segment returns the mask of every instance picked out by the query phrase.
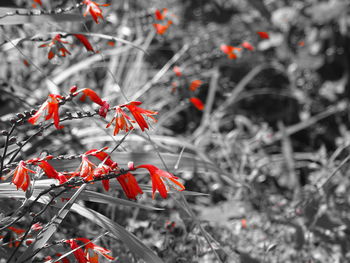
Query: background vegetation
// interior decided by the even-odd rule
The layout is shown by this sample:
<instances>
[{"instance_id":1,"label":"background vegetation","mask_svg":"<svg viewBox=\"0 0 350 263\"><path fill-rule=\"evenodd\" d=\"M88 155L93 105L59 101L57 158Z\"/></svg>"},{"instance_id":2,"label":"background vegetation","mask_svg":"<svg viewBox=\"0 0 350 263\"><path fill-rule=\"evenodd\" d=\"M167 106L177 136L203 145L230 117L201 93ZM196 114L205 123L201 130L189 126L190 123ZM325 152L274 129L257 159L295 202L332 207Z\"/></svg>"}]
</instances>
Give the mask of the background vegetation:
<instances>
[{"instance_id":1,"label":"background vegetation","mask_svg":"<svg viewBox=\"0 0 350 263\"><path fill-rule=\"evenodd\" d=\"M345 262L350 261L350 216L349 181L350 137L349 127L350 5L347 0L283 0L244 0L106 1L110 6L102 7L104 19L97 24L89 16L83 17L84 8L77 0L39 1L23 1L2 1L0 9L0 57L0 130L9 131L12 123L24 119L15 114L39 108L49 93L68 95L70 86L92 89L113 105L125 103L121 89L130 100L142 100L144 108L158 111L157 122L148 133L135 132L113 136L113 129L104 129L110 119L84 117L63 123L66 128L58 130L51 127L41 134L26 121L18 127L13 138L6 147L6 132L0 139L0 153L8 169L14 169L8 161L13 153L19 150L14 162L34 158L45 152L58 157L51 162L57 170L64 171L80 163L73 157L91 149L118 146L112 157L121 167L126 168L129 161L154 164L179 176L186 187L186 192L174 193L167 199L151 198L148 178L141 173L137 177L146 194L134 202L127 199L114 181L109 192L105 192L99 182L86 188L105 196L97 198L87 192L76 202L87 211L95 211L109 219L102 224L95 223L93 214L85 215L83 211L68 214L50 240L50 246L36 254L36 262L44 262L46 256L54 257L57 251L74 261L74 256L67 245L52 245L60 240L78 237L93 239L100 236L98 244L111 250L116 262L156 262L155 255L164 262ZM9 180L0 184L0 226L5 226L19 207L26 201L24 192L9 184ZM66 47L71 54L48 59L48 48L38 48L58 33L64 34L82 33L88 38L95 52L88 52L73 35L65 35ZM9 246L8 241L18 238L17 233L3 228L0 255L5 261L17 246ZM62 106L63 111L78 117L93 111L91 104L77 103ZM59 209L51 205L38 219L42 224L49 222ZM238 47L237 58L231 59L222 51L222 45ZM15 224L15 228L26 229L31 219L29 212ZM155 10L169 9L163 22L155 19ZM205 106L201 111L190 101L192 97L199 98ZM169 26L162 35L156 32L156 23ZM16 256L25 253L28 246L24 244L17 249ZM201 80L199 87L189 89L194 80ZM254 51L240 46L245 42L251 43ZM266 32L270 38L263 38L256 32ZM181 74L172 70L179 66ZM37 11L30 11L34 3ZM138 242L127 234L132 233Z\"/></svg>"}]
</instances>

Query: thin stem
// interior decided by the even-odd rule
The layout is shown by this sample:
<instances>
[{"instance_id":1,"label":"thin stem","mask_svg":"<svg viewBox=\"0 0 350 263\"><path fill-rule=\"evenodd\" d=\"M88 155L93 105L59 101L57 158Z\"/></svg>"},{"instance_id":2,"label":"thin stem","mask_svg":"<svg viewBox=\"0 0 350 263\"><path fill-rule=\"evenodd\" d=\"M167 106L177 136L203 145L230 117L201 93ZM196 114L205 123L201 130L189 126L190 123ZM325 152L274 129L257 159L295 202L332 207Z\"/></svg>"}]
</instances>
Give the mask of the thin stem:
<instances>
[{"instance_id":1,"label":"thin stem","mask_svg":"<svg viewBox=\"0 0 350 263\"><path fill-rule=\"evenodd\" d=\"M44 207L41 211L34 216L30 225L22 237L19 244L17 245L12 253L9 258L7 262L8 263L10 263L12 259L17 252L20 247L21 246L31 230L33 223L34 225L37 221L39 216L43 214L47 209L49 206L55 199L56 198L66 191L68 190L66 189L64 189L59 192L59 193L54 195L51 199Z\"/></svg>"},{"instance_id":2,"label":"thin stem","mask_svg":"<svg viewBox=\"0 0 350 263\"><path fill-rule=\"evenodd\" d=\"M0 175L2 175L2 173L4 165L4 160L5 160L8 147L9 139L14 130L16 126L16 124L13 124L9 133L8 133L5 141L4 150L3 154L1 158L0 171Z\"/></svg>"}]
</instances>

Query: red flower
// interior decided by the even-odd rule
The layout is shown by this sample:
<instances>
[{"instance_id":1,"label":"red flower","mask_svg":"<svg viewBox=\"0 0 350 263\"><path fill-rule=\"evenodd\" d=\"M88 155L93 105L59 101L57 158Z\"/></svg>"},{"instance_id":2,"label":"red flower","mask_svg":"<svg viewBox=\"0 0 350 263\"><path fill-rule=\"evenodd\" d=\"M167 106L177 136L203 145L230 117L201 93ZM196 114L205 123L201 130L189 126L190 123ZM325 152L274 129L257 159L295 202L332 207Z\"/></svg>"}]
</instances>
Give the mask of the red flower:
<instances>
[{"instance_id":1,"label":"red flower","mask_svg":"<svg viewBox=\"0 0 350 263\"><path fill-rule=\"evenodd\" d=\"M136 196L139 194L143 194L143 192L139 185L138 184L134 176L130 173L126 173L117 177L117 179L121 186L125 194L128 198L136 200Z\"/></svg>"},{"instance_id":2,"label":"red flower","mask_svg":"<svg viewBox=\"0 0 350 263\"><path fill-rule=\"evenodd\" d=\"M228 58L232 59L236 59L237 58L237 54L234 52L239 51L241 51L241 48L238 48L233 46L225 45L221 45L220 48L224 53L228 55Z\"/></svg>"},{"instance_id":3,"label":"red flower","mask_svg":"<svg viewBox=\"0 0 350 263\"><path fill-rule=\"evenodd\" d=\"M90 14L95 22L98 24L98 18L104 19L103 17L101 8L98 6L106 6L104 7L111 5L109 4L98 4L93 1L89 0L84 0L83 3L84 4L87 6L86 10L83 15L86 16L90 11Z\"/></svg>"},{"instance_id":4,"label":"red flower","mask_svg":"<svg viewBox=\"0 0 350 263\"><path fill-rule=\"evenodd\" d=\"M111 252L111 251L107 249L97 245L91 242L92 241L86 238L75 238L75 240L79 241L85 244L84 250L85 256L88 260L88 262L94 263L98 263L98 255L102 255L103 256L109 260L114 260L115 258L107 254Z\"/></svg>"},{"instance_id":5,"label":"red flower","mask_svg":"<svg viewBox=\"0 0 350 263\"><path fill-rule=\"evenodd\" d=\"M156 9L155 14L156 21L157 20L164 20L167 12L168 10L167 8L163 8L162 12L158 9Z\"/></svg>"},{"instance_id":6,"label":"red flower","mask_svg":"<svg viewBox=\"0 0 350 263\"><path fill-rule=\"evenodd\" d=\"M178 77L182 76L181 68L177 66L175 66L174 65L173 70L177 77L178 75Z\"/></svg>"},{"instance_id":7,"label":"red flower","mask_svg":"<svg viewBox=\"0 0 350 263\"><path fill-rule=\"evenodd\" d=\"M189 90L190 89L192 91L194 91L199 87L201 86L203 82L200 80L195 80L191 82Z\"/></svg>"},{"instance_id":8,"label":"red flower","mask_svg":"<svg viewBox=\"0 0 350 263\"><path fill-rule=\"evenodd\" d=\"M30 118L28 120L31 124L35 125L41 115L46 111L45 120L53 119L56 129L60 129L64 127L59 125L59 115L58 111L60 106L59 103L58 98L62 99L63 97L59 95L49 94L49 99L45 101L45 102L34 115Z\"/></svg>"},{"instance_id":9,"label":"red flower","mask_svg":"<svg viewBox=\"0 0 350 263\"><path fill-rule=\"evenodd\" d=\"M114 47L116 43L115 41L108 41L107 44L108 45L112 47Z\"/></svg>"},{"instance_id":10,"label":"red flower","mask_svg":"<svg viewBox=\"0 0 350 263\"><path fill-rule=\"evenodd\" d=\"M89 160L87 155L83 153L82 157L82 161L78 169L79 171L79 176L83 178L87 181L89 181L93 180L94 176L94 171L96 167L96 165Z\"/></svg>"},{"instance_id":11,"label":"red flower","mask_svg":"<svg viewBox=\"0 0 350 263\"><path fill-rule=\"evenodd\" d=\"M158 191L163 198L167 198L168 189L167 188L164 182L164 181L171 182L173 187L177 190L182 192L185 188L178 180L177 182L178 177L176 177L172 174L160 169L155 166L148 164L144 164L146 165L140 165L136 167L136 169L143 168L148 170L151 176L152 184L152 197L154 200L155 193L157 189Z\"/></svg>"},{"instance_id":12,"label":"red flower","mask_svg":"<svg viewBox=\"0 0 350 263\"><path fill-rule=\"evenodd\" d=\"M89 96L90 100L99 105L103 105L103 102L101 98L97 95L97 93L92 90L88 88L87 88L74 92L74 96L78 94L79 93L83 93L83 94L80 99L83 103L86 99L87 96L88 98Z\"/></svg>"},{"instance_id":13,"label":"red flower","mask_svg":"<svg viewBox=\"0 0 350 263\"><path fill-rule=\"evenodd\" d=\"M153 25L156 30L157 34L163 35L168 29L172 23L172 22L173 21L169 20L166 25L159 24L157 23L153 24Z\"/></svg>"},{"instance_id":14,"label":"red flower","mask_svg":"<svg viewBox=\"0 0 350 263\"><path fill-rule=\"evenodd\" d=\"M10 230L13 232L7 232L9 233L4 236L0 236L0 239L5 238L1 241L7 244L9 248L16 247L18 247L20 243L19 239L23 236L21 235L26 232L26 230L17 228L11 226L6 228Z\"/></svg>"},{"instance_id":15,"label":"red flower","mask_svg":"<svg viewBox=\"0 0 350 263\"><path fill-rule=\"evenodd\" d=\"M26 230L17 228L11 226L6 228L8 228L8 229L12 231L18 235L20 235L24 233L25 231L26 233Z\"/></svg>"},{"instance_id":16,"label":"red flower","mask_svg":"<svg viewBox=\"0 0 350 263\"><path fill-rule=\"evenodd\" d=\"M23 161L23 160L19 162L19 163L15 170L8 174L5 178L6 180L9 176L13 175L12 179L12 183L16 185L17 189L20 188L24 191L26 191L28 188L30 184L31 179L30 178L29 173L31 173L35 174L35 172L31 170L26 167L26 162Z\"/></svg>"},{"instance_id":17,"label":"red flower","mask_svg":"<svg viewBox=\"0 0 350 263\"><path fill-rule=\"evenodd\" d=\"M144 129L149 129L149 127L145 119L144 120L144 116L148 117L152 119L156 122L156 119L151 115L155 115L159 113L152 111L143 109L137 106L142 104L142 102L137 101L133 101L128 104L125 105L129 110L132 114L135 120L138 124L142 131L146 130Z\"/></svg>"},{"instance_id":18,"label":"red flower","mask_svg":"<svg viewBox=\"0 0 350 263\"><path fill-rule=\"evenodd\" d=\"M36 223L31 226L31 230L38 231L44 228L43 227L41 224L42 223Z\"/></svg>"},{"instance_id":19,"label":"red flower","mask_svg":"<svg viewBox=\"0 0 350 263\"><path fill-rule=\"evenodd\" d=\"M51 178L59 180L59 174L47 161L43 160L43 161L38 162L38 166L42 169L49 178Z\"/></svg>"},{"instance_id":20,"label":"red flower","mask_svg":"<svg viewBox=\"0 0 350 263\"><path fill-rule=\"evenodd\" d=\"M246 41L242 43L241 46L246 49L252 51L254 51L254 47L248 42Z\"/></svg>"},{"instance_id":21,"label":"red flower","mask_svg":"<svg viewBox=\"0 0 350 263\"><path fill-rule=\"evenodd\" d=\"M109 173L113 170L111 167L106 165L107 164L101 163L100 163L94 171L93 174L94 178L98 178L104 176L102 175L107 175ZM102 184L103 186L106 191L109 191L110 186L109 181L109 179L105 179L107 180L102 180Z\"/></svg>"},{"instance_id":22,"label":"red flower","mask_svg":"<svg viewBox=\"0 0 350 263\"><path fill-rule=\"evenodd\" d=\"M115 115L111 121L107 124L106 128L110 127L114 120L115 122L115 126L113 136L114 134L114 136L118 134L120 130L125 130L125 132L127 132L133 129L134 129L133 125L130 123L133 122L129 116L119 107L116 107L116 111Z\"/></svg>"},{"instance_id":23,"label":"red flower","mask_svg":"<svg viewBox=\"0 0 350 263\"><path fill-rule=\"evenodd\" d=\"M50 49L48 55L48 59L51 60L55 55L65 57L67 53L68 54L71 54L65 47L63 44L69 44L69 42L61 40L61 36L62 35L58 34L51 40L51 42L44 44L40 45L39 48L46 47L50 47ZM61 55L60 53L61 51Z\"/></svg>"},{"instance_id":24,"label":"red flower","mask_svg":"<svg viewBox=\"0 0 350 263\"><path fill-rule=\"evenodd\" d=\"M108 149L108 147L106 147L101 150L91 150L85 153L86 155L90 155L94 156L100 160L102 161L94 171L93 173L93 177L97 178L107 174L111 172L113 170L118 169L118 167L117 163L113 161L109 155L106 152L102 151ZM102 182L103 186L106 191L109 191L109 179L107 180L102 180Z\"/></svg>"},{"instance_id":25,"label":"red flower","mask_svg":"<svg viewBox=\"0 0 350 263\"><path fill-rule=\"evenodd\" d=\"M105 118L107 114L108 110L110 106L107 102L102 100L97 94L97 93L92 90L88 88L86 88L81 90L80 90L73 93L73 96L75 96L80 93L84 93L83 94L80 99L83 103L86 99L86 97L89 97L91 101L101 106L99 110L99 115Z\"/></svg>"},{"instance_id":26,"label":"red flower","mask_svg":"<svg viewBox=\"0 0 350 263\"><path fill-rule=\"evenodd\" d=\"M85 152L85 155L93 156L97 158L103 162L104 165L105 163L108 167L109 166L114 169L116 166L117 168L117 163L112 160L109 154L105 152L108 148L109 147L105 147L99 150L97 149L88 150L90 151Z\"/></svg>"},{"instance_id":27,"label":"red flower","mask_svg":"<svg viewBox=\"0 0 350 263\"><path fill-rule=\"evenodd\" d=\"M256 32L260 37L262 39L269 39L269 34L266 32Z\"/></svg>"},{"instance_id":28,"label":"red flower","mask_svg":"<svg viewBox=\"0 0 350 263\"><path fill-rule=\"evenodd\" d=\"M95 52L91 44L85 36L81 34L73 34L85 47L87 51L90 51Z\"/></svg>"},{"instance_id":29,"label":"red flower","mask_svg":"<svg viewBox=\"0 0 350 263\"><path fill-rule=\"evenodd\" d=\"M35 3L40 4L38 5L42 6L42 4L41 0L33 0L34 2ZM34 7L32 8L36 8L36 4L31 5Z\"/></svg>"},{"instance_id":30,"label":"red flower","mask_svg":"<svg viewBox=\"0 0 350 263\"><path fill-rule=\"evenodd\" d=\"M84 251L80 248L76 250L73 253L78 262L79 263L87 263L89 262L86 257L85 258ZM72 250L73 250L79 247L77 243L76 243L74 239L69 239L71 240L65 240L64 242L69 244Z\"/></svg>"},{"instance_id":31,"label":"red flower","mask_svg":"<svg viewBox=\"0 0 350 263\"><path fill-rule=\"evenodd\" d=\"M190 97L192 98L189 98L190 102L199 110L203 110L204 109L204 105L202 101L198 98L194 97Z\"/></svg>"}]
</instances>

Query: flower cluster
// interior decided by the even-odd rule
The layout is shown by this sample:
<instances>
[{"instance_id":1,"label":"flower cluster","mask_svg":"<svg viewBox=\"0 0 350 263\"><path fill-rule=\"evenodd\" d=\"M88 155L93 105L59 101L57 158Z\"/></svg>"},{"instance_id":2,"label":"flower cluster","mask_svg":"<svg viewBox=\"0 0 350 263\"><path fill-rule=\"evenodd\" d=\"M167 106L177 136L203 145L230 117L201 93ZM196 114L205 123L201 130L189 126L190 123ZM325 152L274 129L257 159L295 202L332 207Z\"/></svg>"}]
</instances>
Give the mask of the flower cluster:
<instances>
[{"instance_id":1,"label":"flower cluster","mask_svg":"<svg viewBox=\"0 0 350 263\"><path fill-rule=\"evenodd\" d=\"M116 113L106 127L107 128L114 124L114 135L118 134L123 129L126 133L134 128L134 124L137 123L141 130L149 129L149 121L157 122L157 120L152 116L158 114L157 112L138 107L143 103L138 101L131 101L131 102L113 107ZM48 98L31 118L28 119L28 122L34 125L38 123L41 117L44 121L52 119L57 130L63 128L63 126L59 124L59 108L63 101L67 100L67 98L59 95L49 94ZM73 86L70 90L70 96L75 97L81 94L80 101L84 102L87 98L96 104L100 106L98 112L101 117L106 118L110 108L110 104L106 101L101 99L96 92L88 88L78 90L76 86ZM125 110L126 108L132 117L130 117Z\"/></svg>"},{"instance_id":2,"label":"flower cluster","mask_svg":"<svg viewBox=\"0 0 350 263\"><path fill-rule=\"evenodd\" d=\"M20 244L20 239L22 238L26 231L25 229L10 226L6 228L7 233L4 235L0 235L0 239L1 239L3 243L2 245L6 245L10 248L14 247L18 247ZM31 226L31 228L29 232L30 233L37 231L42 229L42 225L40 223L36 223ZM32 243L33 239L31 238L32 236L33 235L29 234L26 236L28 237L25 241L26 245L30 245Z\"/></svg>"},{"instance_id":3,"label":"flower cluster","mask_svg":"<svg viewBox=\"0 0 350 263\"><path fill-rule=\"evenodd\" d=\"M241 47L236 47L228 45L222 44L220 47L221 51L227 54L228 58L231 59L237 59L239 55L243 48L250 51L254 51L255 49L253 45L246 41L245 41L240 44ZM266 32L256 32L262 40L263 39L269 39L269 34Z\"/></svg>"},{"instance_id":4,"label":"flower cluster","mask_svg":"<svg viewBox=\"0 0 350 263\"><path fill-rule=\"evenodd\" d=\"M112 251L95 244L90 240L86 238L75 238L73 239L65 240L64 242L68 244L72 250L76 250L73 253L73 254L78 263L98 263L99 261L99 255L103 256L104 257L109 260L113 260L116 259L108 254ZM78 242L84 244L84 248L79 248ZM65 261L62 260L62 262L71 262L66 258L65 259L64 257ZM47 260L51 260L51 256L50 258L46 258Z\"/></svg>"},{"instance_id":5,"label":"flower cluster","mask_svg":"<svg viewBox=\"0 0 350 263\"><path fill-rule=\"evenodd\" d=\"M162 35L164 34L173 23L173 21L172 20L168 20L166 21L168 11L169 10L165 8L161 11L157 9L156 8L155 15L155 19L159 21L163 21L167 23L163 24L159 23L154 23L153 25L156 30L157 34Z\"/></svg>"},{"instance_id":6,"label":"flower cluster","mask_svg":"<svg viewBox=\"0 0 350 263\"><path fill-rule=\"evenodd\" d=\"M70 55L71 54L65 46L64 44L71 44L67 41L62 40L63 35L61 34L56 34L52 39L50 42L40 45L39 48L45 47L49 47L48 59L50 60L54 58L55 56L64 57L68 54ZM72 35L79 41L83 44L87 51L90 51L95 52L91 44L84 34L68 34L64 36L67 37L70 35Z\"/></svg>"},{"instance_id":7,"label":"flower cluster","mask_svg":"<svg viewBox=\"0 0 350 263\"><path fill-rule=\"evenodd\" d=\"M201 99L192 95L192 93L188 99L191 104L199 110L201 110L201 112L204 108L204 104ZM189 91L194 92L204 83L202 81L197 79L192 81L189 86ZM176 66L174 66L173 69L174 72L177 77L182 77L183 75L180 67ZM174 89L176 89L177 85L177 84L175 81L173 84Z\"/></svg>"},{"instance_id":8,"label":"flower cluster","mask_svg":"<svg viewBox=\"0 0 350 263\"><path fill-rule=\"evenodd\" d=\"M20 161L17 167L3 178L5 180L12 176L12 183L16 185L17 189L21 189L26 192L31 184L31 178L30 173L34 174L37 173L27 167L28 165L40 167L48 178L56 179L61 184L65 183L73 177L81 177L86 183L99 180L102 180L102 184L106 191L109 191L110 187L109 180L115 177L120 184L126 196L130 199L136 200L136 197L143 192L136 179L131 172L140 169L147 169L151 177L152 185L152 198L156 197L154 192L158 191L163 198L167 198L168 190L167 183L170 183L176 190L181 191L186 188L178 181L178 177L157 167L150 164L144 164L135 167L131 162L129 166L129 169L125 171L120 168L117 163L113 161L110 155L105 151L109 148L107 147L100 149L93 149L88 151L81 155L81 162L79 166L75 171L62 173L55 170L55 169L48 161L54 158L51 155L43 158L36 158L25 161ZM89 157L94 157L101 161L97 166Z\"/></svg>"}]
</instances>

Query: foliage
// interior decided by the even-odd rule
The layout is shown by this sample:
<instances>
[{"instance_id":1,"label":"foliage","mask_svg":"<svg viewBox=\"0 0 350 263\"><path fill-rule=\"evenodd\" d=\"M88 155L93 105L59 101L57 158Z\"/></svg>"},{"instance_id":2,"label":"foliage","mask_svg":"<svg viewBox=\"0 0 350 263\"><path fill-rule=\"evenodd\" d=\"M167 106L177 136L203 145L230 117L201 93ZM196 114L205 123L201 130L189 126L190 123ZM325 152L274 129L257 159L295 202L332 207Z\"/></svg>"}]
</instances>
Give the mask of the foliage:
<instances>
[{"instance_id":1,"label":"foliage","mask_svg":"<svg viewBox=\"0 0 350 263\"><path fill-rule=\"evenodd\" d=\"M7 262L275 262L345 262L349 260L349 201L347 195L350 186L348 178L349 147L348 102L350 86L350 4L346 0L313 1L220 0L136 1L18 0L2 2L0 8L0 76L1 80L0 107L0 155L1 159L0 206L0 258Z\"/></svg>"}]
</instances>

